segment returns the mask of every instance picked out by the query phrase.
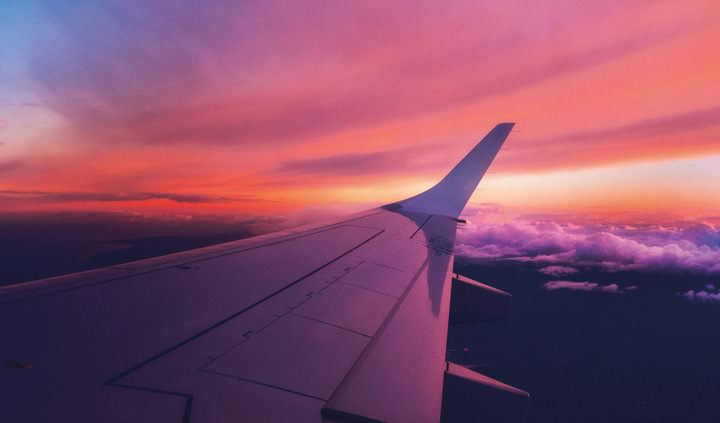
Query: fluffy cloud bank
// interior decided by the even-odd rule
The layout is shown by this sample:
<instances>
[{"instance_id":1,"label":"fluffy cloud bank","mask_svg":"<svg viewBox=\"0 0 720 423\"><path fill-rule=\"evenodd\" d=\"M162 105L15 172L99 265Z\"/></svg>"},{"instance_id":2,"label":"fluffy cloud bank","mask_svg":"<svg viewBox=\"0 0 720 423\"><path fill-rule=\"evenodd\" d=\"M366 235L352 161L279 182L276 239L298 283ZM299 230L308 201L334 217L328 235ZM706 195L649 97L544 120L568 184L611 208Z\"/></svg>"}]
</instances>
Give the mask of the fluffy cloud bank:
<instances>
[{"instance_id":1,"label":"fluffy cloud bank","mask_svg":"<svg viewBox=\"0 0 720 423\"><path fill-rule=\"evenodd\" d=\"M624 293L633 291L639 288L632 286L625 288L620 288L617 284L612 284L603 286L596 283L586 282L556 281L550 281L541 286L548 291L552 291L560 289L565 289L578 291L594 291L612 293Z\"/></svg>"},{"instance_id":2,"label":"fluffy cloud bank","mask_svg":"<svg viewBox=\"0 0 720 423\"><path fill-rule=\"evenodd\" d=\"M710 275L720 274L720 236L714 226L703 223L681 228L668 228L657 226L640 228L621 225L590 225L560 224L553 222L538 222L523 220L514 220L509 222L470 224L458 234L456 251L458 255L475 261L494 260L507 260L537 263L546 267L539 270L543 273L558 277L576 273L578 268L589 268L608 271L636 270L640 271L685 272Z\"/></svg>"}]
</instances>

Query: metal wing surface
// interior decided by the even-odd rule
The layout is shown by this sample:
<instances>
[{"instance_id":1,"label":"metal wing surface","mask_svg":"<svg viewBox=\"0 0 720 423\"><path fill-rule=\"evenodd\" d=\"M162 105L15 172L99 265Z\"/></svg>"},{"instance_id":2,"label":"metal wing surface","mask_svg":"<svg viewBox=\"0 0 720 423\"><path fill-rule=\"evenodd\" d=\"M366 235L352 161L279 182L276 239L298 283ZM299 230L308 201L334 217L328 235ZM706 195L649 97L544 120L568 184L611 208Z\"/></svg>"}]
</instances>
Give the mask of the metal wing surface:
<instances>
[{"instance_id":1,"label":"metal wing surface","mask_svg":"<svg viewBox=\"0 0 720 423\"><path fill-rule=\"evenodd\" d=\"M437 186L416 197L332 222L87 272L2 288L0 294L0 358L6 362L0 385L0 420L11 422L71 421L76 422L417 422L462 421L470 414L488 416L494 421L523 421L528 395L444 361L448 321L482 321L505 314L509 308L508 295L452 274L453 248L460 211L510 131L512 124L500 124ZM451 290L464 292L451 302Z\"/></svg>"}]
</instances>

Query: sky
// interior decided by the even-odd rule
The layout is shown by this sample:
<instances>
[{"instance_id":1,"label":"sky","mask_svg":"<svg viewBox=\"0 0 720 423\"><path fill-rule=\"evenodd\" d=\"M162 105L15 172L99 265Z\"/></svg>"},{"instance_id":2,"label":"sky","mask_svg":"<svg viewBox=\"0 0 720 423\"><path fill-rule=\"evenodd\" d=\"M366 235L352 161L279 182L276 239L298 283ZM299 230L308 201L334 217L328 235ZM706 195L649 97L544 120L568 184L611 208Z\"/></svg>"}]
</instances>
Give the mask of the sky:
<instances>
[{"instance_id":1,"label":"sky","mask_svg":"<svg viewBox=\"0 0 720 423\"><path fill-rule=\"evenodd\" d=\"M720 36L720 5L711 1L537 1L458 1L451 4L423 1L344 2L236 1L26 1L9 0L0 4L0 212L113 211L191 215L206 213L271 214L308 208L389 203L413 195L435 184L496 122L516 122L516 126L471 203L495 203L526 212L562 213L671 212L694 218L720 215L717 182L720 178L720 52L715 45Z\"/></svg>"}]
</instances>

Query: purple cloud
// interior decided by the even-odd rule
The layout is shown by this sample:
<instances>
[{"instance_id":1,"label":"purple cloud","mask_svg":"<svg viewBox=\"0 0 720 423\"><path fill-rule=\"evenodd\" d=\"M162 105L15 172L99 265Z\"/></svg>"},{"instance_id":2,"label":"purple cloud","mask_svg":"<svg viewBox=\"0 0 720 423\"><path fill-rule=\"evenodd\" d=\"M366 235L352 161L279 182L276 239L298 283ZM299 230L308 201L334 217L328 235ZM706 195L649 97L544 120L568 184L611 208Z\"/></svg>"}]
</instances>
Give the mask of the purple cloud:
<instances>
[{"instance_id":1,"label":"purple cloud","mask_svg":"<svg viewBox=\"0 0 720 423\"><path fill-rule=\"evenodd\" d=\"M615 293L624 293L634 291L638 289L636 286L632 286L625 288L620 288L617 284L601 285L596 283L586 282L580 282L564 281L558 280L560 281L549 281L541 286L548 291L552 291L560 289L565 289L579 291L581 291Z\"/></svg>"},{"instance_id":2,"label":"purple cloud","mask_svg":"<svg viewBox=\"0 0 720 423\"><path fill-rule=\"evenodd\" d=\"M681 239L687 240L699 246L705 245L711 247L720 246L720 233L711 225L703 223L689 227L683 230L680 236Z\"/></svg>"},{"instance_id":3,"label":"purple cloud","mask_svg":"<svg viewBox=\"0 0 720 423\"><path fill-rule=\"evenodd\" d=\"M566 276L572 274L579 273L579 270L571 267L565 266L549 266L539 269L538 271L547 275L558 277L561 276Z\"/></svg>"},{"instance_id":4,"label":"purple cloud","mask_svg":"<svg viewBox=\"0 0 720 423\"><path fill-rule=\"evenodd\" d=\"M720 274L720 235L712 225L702 224L681 228L647 227L643 228L609 225L577 225L517 220L504 223L482 223L474 226L470 225L458 235L457 255L473 260L494 259L533 262L546 265L544 273L560 277L563 268L582 266L611 272L624 270L686 272L697 274Z\"/></svg>"},{"instance_id":5,"label":"purple cloud","mask_svg":"<svg viewBox=\"0 0 720 423\"><path fill-rule=\"evenodd\" d=\"M677 292L677 294L682 296L689 300L694 301L699 301L705 303L720 303L720 291L717 290L714 284L705 284L705 290L700 291L690 290L684 293Z\"/></svg>"},{"instance_id":6,"label":"purple cloud","mask_svg":"<svg viewBox=\"0 0 720 423\"><path fill-rule=\"evenodd\" d=\"M0 174L10 173L11 172L15 171L23 166L25 164L21 161L19 160L16 160L12 161L0 162ZM0 145L2 145L1 141Z\"/></svg>"},{"instance_id":7,"label":"purple cloud","mask_svg":"<svg viewBox=\"0 0 720 423\"><path fill-rule=\"evenodd\" d=\"M714 303L720 302L720 292L712 293L713 292L708 292L704 290L696 292L694 290L690 290L681 295L689 300Z\"/></svg>"}]
</instances>

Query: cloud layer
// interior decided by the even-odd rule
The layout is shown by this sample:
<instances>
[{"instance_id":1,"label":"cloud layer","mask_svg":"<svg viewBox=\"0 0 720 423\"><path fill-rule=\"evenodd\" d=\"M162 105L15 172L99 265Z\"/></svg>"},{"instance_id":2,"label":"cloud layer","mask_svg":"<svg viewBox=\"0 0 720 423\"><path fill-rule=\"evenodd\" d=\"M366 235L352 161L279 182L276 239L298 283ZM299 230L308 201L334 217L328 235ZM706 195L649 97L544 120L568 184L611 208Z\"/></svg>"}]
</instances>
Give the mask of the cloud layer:
<instances>
[{"instance_id":1,"label":"cloud layer","mask_svg":"<svg viewBox=\"0 0 720 423\"><path fill-rule=\"evenodd\" d=\"M612 272L630 270L654 272L674 272L711 275L720 274L720 235L712 225L701 223L682 228L616 226L612 225L592 225L560 224L549 221L514 220L502 223L481 223L469 226L458 234L457 254L472 260L504 260L535 263L544 266L540 271L551 276L563 276L575 273L578 268L587 268Z\"/></svg>"}]
</instances>

